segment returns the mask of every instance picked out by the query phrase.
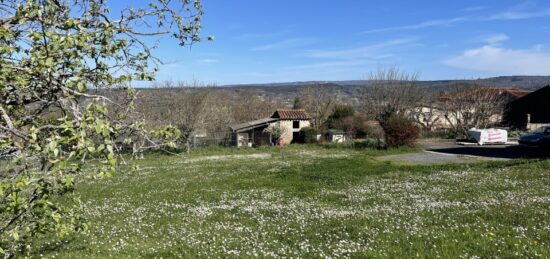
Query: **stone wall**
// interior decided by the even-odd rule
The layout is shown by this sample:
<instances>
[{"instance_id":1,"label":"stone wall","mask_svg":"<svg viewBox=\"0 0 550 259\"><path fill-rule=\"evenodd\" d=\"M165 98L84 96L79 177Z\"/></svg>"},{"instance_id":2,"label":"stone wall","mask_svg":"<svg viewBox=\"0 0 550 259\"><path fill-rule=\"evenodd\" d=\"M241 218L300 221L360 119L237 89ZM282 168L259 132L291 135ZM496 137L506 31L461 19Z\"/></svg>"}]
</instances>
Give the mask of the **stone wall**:
<instances>
[{"instance_id":1,"label":"stone wall","mask_svg":"<svg viewBox=\"0 0 550 259\"><path fill-rule=\"evenodd\" d=\"M285 133L283 134L282 138L285 144L290 144L292 141L293 137L293 132L299 132L302 128L306 127L310 127L311 125L309 120L300 120L300 127L296 129L293 128L293 120L281 120L280 123L281 127L285 129Z\"/></svg>"}]
</instances>

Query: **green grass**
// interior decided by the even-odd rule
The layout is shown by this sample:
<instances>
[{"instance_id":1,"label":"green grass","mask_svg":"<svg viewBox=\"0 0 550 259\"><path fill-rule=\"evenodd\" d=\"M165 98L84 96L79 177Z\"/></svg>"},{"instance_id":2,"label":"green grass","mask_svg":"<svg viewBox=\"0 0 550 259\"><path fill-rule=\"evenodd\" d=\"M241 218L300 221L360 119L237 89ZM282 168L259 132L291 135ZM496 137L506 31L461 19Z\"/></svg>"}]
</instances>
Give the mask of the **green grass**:
<instances>
[{"instance_id":1,"label":"green grass","mask_svg":"<svg viewBox=\"0 0 550 259\"><path fill-rule=\"evenodd\" d=\"M86 258L91 257L133 258L138 257L348 257L388 257L399 258L422 257L550 257L550 161L518 161L444 165L404 165L376 160L376 156L408 152L412 150L391 150L381 151L309 146L290 146L282 150L275 148L243 149L201 149L187 156L148 155L145 160L135 162L140 168L137 172L121 174L109 179L89 180L79 184L77 192L83 201L91 228L88 233L60 241L53 239L43 244L37 253L52 257Z\"/></svg>"}]
</instances>

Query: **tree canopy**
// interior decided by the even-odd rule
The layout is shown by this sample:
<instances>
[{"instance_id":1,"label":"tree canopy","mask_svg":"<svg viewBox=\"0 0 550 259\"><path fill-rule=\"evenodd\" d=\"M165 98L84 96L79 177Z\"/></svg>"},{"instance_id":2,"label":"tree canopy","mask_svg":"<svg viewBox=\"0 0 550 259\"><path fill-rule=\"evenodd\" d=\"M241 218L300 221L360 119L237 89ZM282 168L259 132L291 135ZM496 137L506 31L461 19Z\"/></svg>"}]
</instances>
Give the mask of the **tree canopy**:
<instances>
[{"instance_id":1,"label":"tree canopy","mask_svg":"<svg viewBox=\"0 0 550 259\"><path fill-rule=\"evenodd\" d=\"M9 257L32 250L35 239L51 233L61 236L88 228L79 215L79 201L60 203L58 197L72 190L78 175L84 172L99 177L111 175L116 171L120 149L140 138L141 150L168 145L180 133L172 128L149 133L140 122L124 119L132 111L133 91L129 86L131 80L152 80L161 62L154 54L155 45L148 39L168 34L184 47L200 41L202 7L200 0L161 0L135 3L141 5L111 12L105 0L0 0L0 155L10 158L6 165L0 164L0 254ZM126 90L129 97L123 105L106 97L98 90L113 87ZM108 106L117 107L116 112L109 111Z\"/></svg>"}]
</instances>

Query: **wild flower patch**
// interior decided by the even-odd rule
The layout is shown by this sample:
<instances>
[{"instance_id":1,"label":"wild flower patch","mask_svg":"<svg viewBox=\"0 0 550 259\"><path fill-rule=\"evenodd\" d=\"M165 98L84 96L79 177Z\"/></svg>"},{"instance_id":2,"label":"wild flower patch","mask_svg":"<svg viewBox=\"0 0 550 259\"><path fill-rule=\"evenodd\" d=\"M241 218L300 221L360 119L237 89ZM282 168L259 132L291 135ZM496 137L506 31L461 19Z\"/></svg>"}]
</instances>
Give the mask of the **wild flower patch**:
<instances>
[{"instance_id":1,"label":"wild flower patch","mask_svg":"<svg viewBox=\"0 0 550 259\"><path fill-rule=\"evenodd\" d=\"M46 252L47 256L72 257L87 255L93 257L214 257L218 258L265 257L454 257L472 258L493 256L508 257L548 257L550 241L550 172L533 164L533 170L496 164L485 168L483 164L431 167L413 166L403 167L373 160L359 152L351 151L341 157L327 157L323 148L318 150L290 151L281 158L276 152L268 159L254 157L211 161L207 159L186 165L173 157L142 161L138 173L117 176L107 181L90 181L80 190L91 226L89 233L72 240L63 249Z\"/></svg>"}]
</instances>

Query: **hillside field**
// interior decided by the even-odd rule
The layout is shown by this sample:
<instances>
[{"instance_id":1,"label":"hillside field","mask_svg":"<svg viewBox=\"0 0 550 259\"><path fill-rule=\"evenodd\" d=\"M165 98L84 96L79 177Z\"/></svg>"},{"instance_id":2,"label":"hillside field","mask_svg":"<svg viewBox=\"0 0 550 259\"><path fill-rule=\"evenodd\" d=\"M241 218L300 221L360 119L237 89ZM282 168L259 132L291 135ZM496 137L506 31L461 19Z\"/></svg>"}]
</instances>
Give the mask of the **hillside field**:
<instances>
[{"instance_id":1,"label":"hillside field","mask_svg":"<svg viewBox=\"0 0 550 259\"><path fill-rule=\"evenodd\" d=\"M224 257L378 257L404 258L419 257L473 258L480 257L550 257L550 162L523 160L440 165L413 165L378 160L378 156L419 150L393 150L387 151L357 150L341 147L329 148L317 146L298 145L283 148L233 149L212 149L198 150L188 156L149 155L143 160L135 161L128 167L139 166L134 172L126 171L107 179L85 180L79 184L75 195L81 196L90 228L87 233L59 240L53 239L42 244L36 255L65 258L113 257L117 258Z\"/></svg>"}]
</instances>

